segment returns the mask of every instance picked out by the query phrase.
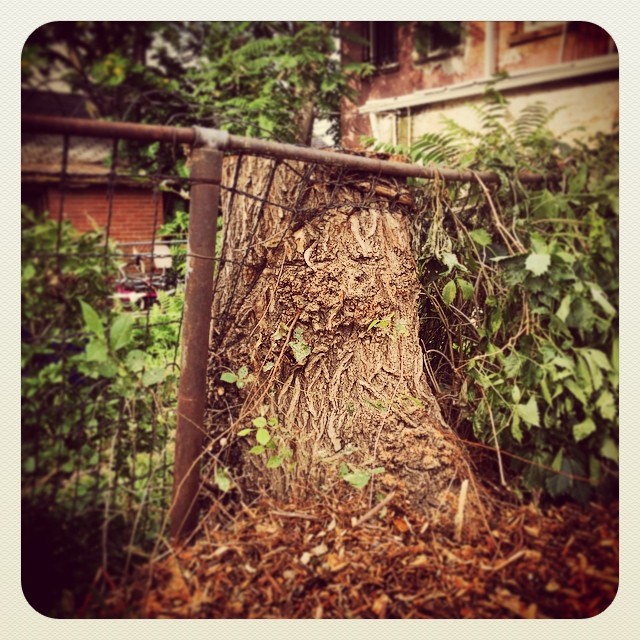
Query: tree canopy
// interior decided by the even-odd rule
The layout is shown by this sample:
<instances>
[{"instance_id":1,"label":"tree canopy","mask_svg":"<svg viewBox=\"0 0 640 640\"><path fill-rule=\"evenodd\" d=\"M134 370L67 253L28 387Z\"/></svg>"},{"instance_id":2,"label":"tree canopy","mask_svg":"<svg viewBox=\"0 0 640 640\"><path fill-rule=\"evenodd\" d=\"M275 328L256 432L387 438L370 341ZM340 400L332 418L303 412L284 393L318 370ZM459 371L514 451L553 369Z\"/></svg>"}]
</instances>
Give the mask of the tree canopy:
<instances>
[{"instance_id":1,"label":"tree canopy","mask_svg":"<svg viewBox=\"0 0 640 640\"><path fill-rule=\"evenodd\" d=\"M42 26L27 39L22 56L23 87L42 90L60 89L61 85L87 98L87 108L95 117L175 125L196 123L226 129L233 133L278 139L282 141L309 143L314 118L331 119L333 136L337 138L340 100L353 96L348 82L352 75L370 73L370 66L363 64L343 66L340 61L330 23L316 22L56 22Z\"/></svg>"}]
</instances>

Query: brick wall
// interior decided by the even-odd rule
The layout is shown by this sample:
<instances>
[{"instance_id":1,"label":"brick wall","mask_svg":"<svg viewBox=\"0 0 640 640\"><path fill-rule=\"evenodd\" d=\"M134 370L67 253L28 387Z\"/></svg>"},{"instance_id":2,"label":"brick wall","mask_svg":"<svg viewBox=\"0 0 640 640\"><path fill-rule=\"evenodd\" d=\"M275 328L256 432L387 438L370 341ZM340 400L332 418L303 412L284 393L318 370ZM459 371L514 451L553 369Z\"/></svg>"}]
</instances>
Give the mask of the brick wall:
<instances>
[{"instance_id":1,"label":"brick wall","mask_svg":"<svg viewBox=\"0 0 640 640\"><path fill-rule=\"evenodd\" d=\"M157 195L147 189L116 187L113 194L111 210L110 237L121 242L128 242L150 240L159 226L163 224L162 195ZM108 221L109 201L106 188L102 186L71 189L64 191L63 210L63 218L70 221L77 230L82 232L98 228L105 229ZM47 191L48 210L52 219L59 219L61 196L60 191L52 188Z\"/></svg>"}]
</instances>

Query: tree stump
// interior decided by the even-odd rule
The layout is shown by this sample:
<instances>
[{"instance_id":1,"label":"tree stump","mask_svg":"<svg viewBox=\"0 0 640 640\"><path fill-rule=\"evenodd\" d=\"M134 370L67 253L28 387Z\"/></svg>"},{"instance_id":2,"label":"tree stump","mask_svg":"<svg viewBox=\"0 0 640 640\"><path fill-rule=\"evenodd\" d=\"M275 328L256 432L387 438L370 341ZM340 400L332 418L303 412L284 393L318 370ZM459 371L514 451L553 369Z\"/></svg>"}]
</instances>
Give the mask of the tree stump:
<instances>
[{"instance_id":1,"label":"tree stump","mask_svg":"<svg viewBox=\"0 0 640 640\"><path fill-rule=\"evenodd\" d=\"M455 436L443 423L438 406L426 382L419 339L418 298L420 289L410 239L411 198L394 183L334 168L255 157L230 157L225 160L222 201L224 244L215 282L210 348L207 422L217 463L226 465L242 490L265 489L277 497L286 497L303 486L329 487L342 476L357 485L368 480L389 487L405 482L419 506L433 501L453 479L464 456ZM220 381L224 371L237 375L237 384ZM266 434L271 438L262 452Z\"/></svg>"}]
</instances>

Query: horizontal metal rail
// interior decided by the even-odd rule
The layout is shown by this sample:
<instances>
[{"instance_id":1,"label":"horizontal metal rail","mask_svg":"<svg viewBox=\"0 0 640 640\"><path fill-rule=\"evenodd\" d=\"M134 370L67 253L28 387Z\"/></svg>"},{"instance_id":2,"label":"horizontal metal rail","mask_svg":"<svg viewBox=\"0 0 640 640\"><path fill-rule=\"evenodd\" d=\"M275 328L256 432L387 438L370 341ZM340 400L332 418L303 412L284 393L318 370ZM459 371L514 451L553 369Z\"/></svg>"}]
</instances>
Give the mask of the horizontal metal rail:
<instances>
[{"instance_id":1,"label":"horizontal metal rail","mask_svg":"<svg viewBox=\"0 0 640 640\"><path fill-rule=\"evenodd\" d=\"M263 154L278 158L304 161L325 165L339 166L388 176L433 179L441 178L445 181L499 183L501 178L494 172L425 167L420 165L388 161L342 153L233 135L215 129L187 128L70 118L22 115L22 131L75 136L127 139L150 142L156 141L197 146L211 146L220 150L243 151L255 154ZM557 180L556 176L539 174L523 171L518 176L521 183L536 184Z\"/></svg>"}]
</instances>

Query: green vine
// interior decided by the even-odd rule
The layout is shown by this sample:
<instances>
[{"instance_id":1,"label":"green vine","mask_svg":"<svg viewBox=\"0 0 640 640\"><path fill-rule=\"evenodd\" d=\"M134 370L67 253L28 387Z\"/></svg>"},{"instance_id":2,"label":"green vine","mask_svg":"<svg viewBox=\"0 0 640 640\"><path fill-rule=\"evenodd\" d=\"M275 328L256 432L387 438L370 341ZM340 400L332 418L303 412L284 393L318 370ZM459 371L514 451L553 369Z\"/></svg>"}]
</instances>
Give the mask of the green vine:
<instances>
[{"instance_id":1,"label":"green vine","mask_svg":"<svg viewBox=\"0 0 640 640\"><path fill-rule=\"evenodd\" d=\"M495 171L501 179L499 186L428 183L414 184L419 205L414 220L414 249L423 290L421 309L421 337L427 356L429 378L448 422L462 435L495 448L501 480L511 487L542 490L552 496L568 495L585 501L596 491L607 494L616 489L618 457L618 136L600 134L588 143L567 144L556 139L547 127L553 115L539 102L524 109L516 118L510 114L507 101L492 89L483 104L475 107L482 126L473 132L446 119L443 133L426 135L405 150L377 144L376 149L406 153L416 162ZM538 189L520 184L518 174L522 169L559 176Z\"/></svg>"}]
</instances>

